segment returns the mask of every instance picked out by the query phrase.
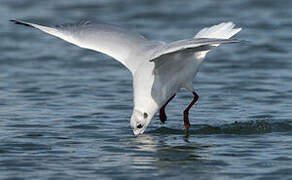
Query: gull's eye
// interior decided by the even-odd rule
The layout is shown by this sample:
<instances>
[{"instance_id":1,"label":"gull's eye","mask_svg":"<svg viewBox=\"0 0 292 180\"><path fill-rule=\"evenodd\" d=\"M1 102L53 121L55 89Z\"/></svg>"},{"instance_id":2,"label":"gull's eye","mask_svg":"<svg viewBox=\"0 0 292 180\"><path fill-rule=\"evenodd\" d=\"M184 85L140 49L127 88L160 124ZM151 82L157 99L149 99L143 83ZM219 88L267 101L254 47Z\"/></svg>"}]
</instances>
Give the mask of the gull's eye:
<instances>
[{"instance_id":1,"label":"gull's eye","mask_svg":"<svg viewBox=\"0 0 292 180\"><path fill-rule=\"evenodd\" d=\"M143 113L144 120L145 119L149 116L148 115L147 113Z\"/></svg>"},{"instance_id":2,"label":"gull's eye","mask_svg":"<svg viewBox=\"0 0 292 180\"><path fill-rule=\"evenodd\" d=\"M139 129L143 127L144 126L140 124L136 126L138 127L136 128L140 128Z\"/></svg>"}]
</instances>

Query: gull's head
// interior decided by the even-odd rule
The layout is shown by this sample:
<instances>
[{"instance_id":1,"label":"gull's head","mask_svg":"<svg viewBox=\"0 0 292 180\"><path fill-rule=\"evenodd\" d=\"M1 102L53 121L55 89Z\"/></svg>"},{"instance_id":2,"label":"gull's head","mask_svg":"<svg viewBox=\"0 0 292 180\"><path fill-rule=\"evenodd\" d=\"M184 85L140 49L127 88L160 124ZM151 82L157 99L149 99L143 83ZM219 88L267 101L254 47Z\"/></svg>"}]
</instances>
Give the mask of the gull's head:
<instances>
[{"instance_id":1,"label":"gull's head","mask_svg":"<svg viewBox=\"0 0 292 180\"><path fill-rule=\"evenodd\" d=\"M153 116L154 115L147 112L142 111L134 109L133 113L131 117L130 124L133 130L133 132L136 136L143 133L146 129L150 122Z\"/></svg>"}]
</instances>

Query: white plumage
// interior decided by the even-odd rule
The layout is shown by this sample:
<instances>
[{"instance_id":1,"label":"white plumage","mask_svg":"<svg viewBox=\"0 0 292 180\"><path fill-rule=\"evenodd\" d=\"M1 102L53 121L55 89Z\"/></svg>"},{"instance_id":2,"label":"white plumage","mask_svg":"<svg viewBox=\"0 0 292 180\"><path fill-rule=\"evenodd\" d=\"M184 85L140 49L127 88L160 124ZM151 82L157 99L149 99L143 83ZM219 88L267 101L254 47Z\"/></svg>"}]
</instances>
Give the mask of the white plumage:
<instances>
[{"instance_id":1,"label":"white plumage","mask_svg":"<svg viewBox=\"0 0 292 180\"><path fill-rule=\"evenodd\" d=\"M208 28L204 28L196 34L194 38L167 43L158 41L151 41L138 34L129 31L116 26L104 24L92 24L88 22L76 24L63 25L54 27L49 27L22 21L12 20L14 23L33 27L83 48L94 50L108 55L119 61L131 71L133 76L134 98L134 105L133 112L130 123L135 135L142 134L146 129L151 120L157 111L165 106L173 95L183 87L194 93L192 80L196 74L201 63L210 49L224 43L234 43L239 41L235 39L229 39L241 30L241 28L234 28L235 25L231 22L219 24Z\"/></svg>"}]
</instances>

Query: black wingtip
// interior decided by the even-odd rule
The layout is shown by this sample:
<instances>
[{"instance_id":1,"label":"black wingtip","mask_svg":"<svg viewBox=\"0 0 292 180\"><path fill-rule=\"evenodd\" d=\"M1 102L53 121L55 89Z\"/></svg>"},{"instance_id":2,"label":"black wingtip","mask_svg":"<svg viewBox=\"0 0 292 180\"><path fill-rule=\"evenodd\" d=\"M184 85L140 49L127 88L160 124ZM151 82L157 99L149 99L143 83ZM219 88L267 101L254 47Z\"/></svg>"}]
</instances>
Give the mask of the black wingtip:
<instances>
[{"instance_id":1,"label":"black wingtip","mask_svg":"<svg viewBox=\"0 0 292 180\"><path fill-rule=\"evenodd\" d=\"M29 24L21 21L15 20L9 20L15 24L22 25L30 27L34 27Z\"/></svg>"}]
</instances>

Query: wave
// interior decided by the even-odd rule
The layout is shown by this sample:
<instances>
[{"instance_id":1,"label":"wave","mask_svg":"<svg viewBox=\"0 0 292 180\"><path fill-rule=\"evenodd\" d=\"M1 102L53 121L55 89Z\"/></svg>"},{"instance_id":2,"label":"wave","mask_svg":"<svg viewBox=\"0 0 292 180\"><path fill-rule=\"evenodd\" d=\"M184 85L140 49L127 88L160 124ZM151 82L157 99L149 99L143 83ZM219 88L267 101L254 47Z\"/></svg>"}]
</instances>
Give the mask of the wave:
<instances>
[{"instance_id":1,"label":"wave","mask_svg":"<svg viewBox=\"0 0 292 180\"><path fill-rule=\"evenodd\" d=\"M239 122L235 121L234 123L228 124L224 124L219 126L203 125L192 125L189 131L190 134L247 134L245 135L254 134L260 134L276 132L288 132L292 131L292 122L273 122L261 121L257 121ZM148 133L152 133L157 134L155 133L164 134L184 134L187 132L184 130L182 130L164 127L159 128L151 131Z\"/></svg>"}]
</instances>

